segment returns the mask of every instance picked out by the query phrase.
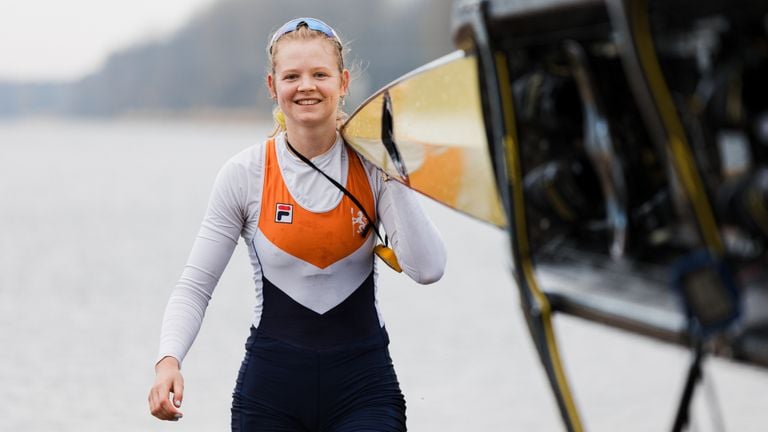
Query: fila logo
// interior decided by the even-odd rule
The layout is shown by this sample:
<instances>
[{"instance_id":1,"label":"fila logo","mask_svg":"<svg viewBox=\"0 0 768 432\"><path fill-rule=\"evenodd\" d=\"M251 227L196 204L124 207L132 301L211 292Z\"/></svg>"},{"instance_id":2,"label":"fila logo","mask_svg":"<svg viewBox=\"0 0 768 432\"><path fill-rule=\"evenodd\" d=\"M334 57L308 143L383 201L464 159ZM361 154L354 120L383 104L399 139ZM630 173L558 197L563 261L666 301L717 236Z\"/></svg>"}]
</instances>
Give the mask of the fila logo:
<instances>
[{"instance_id":1,"label":"fila logo","mask_svg":"<svg viewBox=\"0 0 768 432\"><path fill-rule=\"evenodd\" d=\"M291 204L287 204L277 203L276 205L275 222L280 223L292 224L293 209L293 207Z\"/></svg>"}]
</instances>

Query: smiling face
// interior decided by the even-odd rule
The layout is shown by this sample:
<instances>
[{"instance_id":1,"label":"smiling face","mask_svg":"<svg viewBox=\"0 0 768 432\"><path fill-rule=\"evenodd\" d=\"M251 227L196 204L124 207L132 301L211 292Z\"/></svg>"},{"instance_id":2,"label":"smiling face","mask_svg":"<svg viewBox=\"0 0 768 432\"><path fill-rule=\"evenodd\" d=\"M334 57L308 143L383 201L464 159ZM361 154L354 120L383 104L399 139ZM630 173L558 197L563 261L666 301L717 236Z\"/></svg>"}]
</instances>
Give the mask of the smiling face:
<instances>
[{"instance_id":1,"label":"smiling face","mask_svg":"<svg viewBox=\"0 0 768 432\"><path fill-rule=\"evenodd\" d=\"M290 39L277 41L273 58L273 72L267 76L269 91L284 114L289 131L292 127L336 127L336 119L340 97L346 94L349 81L349 71L340 69L338 49L331 41L323 36L310 39Z\"/></svg>"}]
</instances>

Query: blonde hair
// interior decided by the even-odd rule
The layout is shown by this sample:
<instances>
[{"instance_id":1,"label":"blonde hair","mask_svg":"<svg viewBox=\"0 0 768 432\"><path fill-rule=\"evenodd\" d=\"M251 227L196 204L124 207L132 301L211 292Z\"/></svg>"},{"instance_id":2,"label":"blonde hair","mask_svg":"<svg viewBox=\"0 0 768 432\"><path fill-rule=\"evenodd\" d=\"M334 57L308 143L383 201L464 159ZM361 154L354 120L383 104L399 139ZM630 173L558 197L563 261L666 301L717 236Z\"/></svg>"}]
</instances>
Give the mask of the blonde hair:
<instances>
[{"instance_id":1,"label":"blonde hair","mask_svg":"<svg viewBox=\"0 0 768 432\"><path fill-rule=\"evenodd\" d=\"M334 48L334 52L337 58L337 63L339 72L344 72L344 48L340 40L333 39L320 32L312 30L305 26L301 26L294 31L284 34L266 48L269 65L269 73L274 76L275 72L275 61L279 48L279 43L283 41L298 40L307 41L320 38L329 42ZM274 137L280 133L287 130L285 121L285 117L278 104L273 109L272 113L275 124L275 128L269 136ZM337 112L336 124L337 130L349 116L339 106ZM272 37L268 38L271 42ZM343 95L341 101L343 104Z\"/></svg>"}]
</instances>

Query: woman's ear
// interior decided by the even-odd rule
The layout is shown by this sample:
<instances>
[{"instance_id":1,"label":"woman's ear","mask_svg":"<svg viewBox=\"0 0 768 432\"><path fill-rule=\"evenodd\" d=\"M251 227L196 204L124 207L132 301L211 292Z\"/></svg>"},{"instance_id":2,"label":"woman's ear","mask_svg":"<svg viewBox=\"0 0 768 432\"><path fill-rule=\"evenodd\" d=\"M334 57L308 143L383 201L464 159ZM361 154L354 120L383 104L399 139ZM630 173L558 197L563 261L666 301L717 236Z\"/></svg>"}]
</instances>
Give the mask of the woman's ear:
<instances>
[{"instance_id":1,"label":"woman's ear","mask_svg":"<svg viewBox=\"0 0 768 432\"><path fill-rule=\"evenodd\" d=\"M267 77L267 84L270 94L271 97L274 101L277 98L275 85L274 78L272 74L268 74Z\"/></svg>"},{"instance_id":2,"label":"woman's ear","mask_svg":"<svg viewBox=\"0 0 768 432\"><path fill-rule=\"evenodd\" d=\"M350 81L350 74L348 69L344 69L342 72L341 78L341 96L346 96L348 89L348 88Z\"/></svg>"}]
</instances>

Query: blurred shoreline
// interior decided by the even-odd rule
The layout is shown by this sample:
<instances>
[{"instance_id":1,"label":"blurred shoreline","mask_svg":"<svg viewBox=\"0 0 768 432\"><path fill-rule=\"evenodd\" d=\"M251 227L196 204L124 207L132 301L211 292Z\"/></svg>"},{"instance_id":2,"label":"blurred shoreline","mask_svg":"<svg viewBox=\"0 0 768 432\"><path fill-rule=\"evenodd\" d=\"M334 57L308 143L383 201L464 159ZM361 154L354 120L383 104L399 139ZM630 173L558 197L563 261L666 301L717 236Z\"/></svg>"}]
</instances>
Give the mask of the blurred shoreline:
<instances>
[{"instance_id":1,"label":"blurred shoreline","mask_svg":"<svg viewBox=\"0 0 768 432\"><path fill-rule=\"evenodd\" d=\"M233 123L240 124L264 124L272 121L271 115L262 109L252 108L232 108L210 107L199 107L185 110L161 110L145 109L128 111L108 118L116 121L163 122L171 121L176 122L184 122L207 123L229 124Z\"/></svg>"},{"instance_id":2,"label":"blurred shoreline","mask_svg":"<svg viewBox=\"0 0 768 432\"><path fill-rule=\"evenodd\" d=\"M273 120L270 114L261 109L232 109L215 107L217 108L198 108L186 110L135 110L114 115L97 116L50 114L34 114L19 116L4 117L0 116L0 125L45 123L58 124L173 124L185 125L250 126L261 128L272 128Z\"/></svg>"}]
</instances>

